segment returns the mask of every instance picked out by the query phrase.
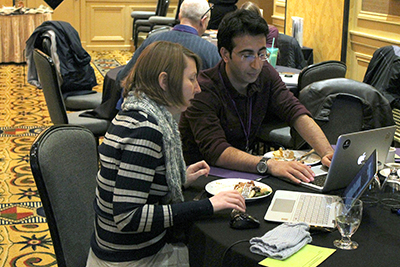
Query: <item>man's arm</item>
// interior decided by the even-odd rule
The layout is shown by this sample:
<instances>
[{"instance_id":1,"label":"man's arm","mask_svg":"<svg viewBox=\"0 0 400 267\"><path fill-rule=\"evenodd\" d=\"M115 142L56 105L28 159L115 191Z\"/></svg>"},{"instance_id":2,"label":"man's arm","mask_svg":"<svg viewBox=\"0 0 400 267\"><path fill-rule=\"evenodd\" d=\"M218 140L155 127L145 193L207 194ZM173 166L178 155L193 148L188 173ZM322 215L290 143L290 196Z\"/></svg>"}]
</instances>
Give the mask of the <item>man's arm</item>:
<instances>
[{"instance_id":1,"label":"man's arm","mask_svg":"<svg viewBox=\"0 0 400 267\"><path fill-rule=\"evenodd\" d=\"M332 147L325 135L321 129L314 120L307 115L300 115L295 121L293 126L296 130L309 145L314 148L316 152L320 155L322 159L322 163L327 166L329 166L334 152Z\"/></svg>"}]
</instances>

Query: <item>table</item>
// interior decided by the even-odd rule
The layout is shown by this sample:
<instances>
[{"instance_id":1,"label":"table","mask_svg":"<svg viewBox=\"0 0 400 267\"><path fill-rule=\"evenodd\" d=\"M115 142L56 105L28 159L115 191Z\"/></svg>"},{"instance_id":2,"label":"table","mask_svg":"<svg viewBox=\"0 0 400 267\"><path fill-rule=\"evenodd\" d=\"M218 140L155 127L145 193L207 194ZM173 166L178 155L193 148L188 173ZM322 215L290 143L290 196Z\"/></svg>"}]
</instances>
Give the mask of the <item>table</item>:
<instances>
[{"instance_id":1,"label":"table","mask_svg":"<svg viewBox=\"0 0 400 267\"><path fill-rule=\"evenodd\" d=\"M301 71L301 70L294 68L282 66L277 65L275 68L280 74L280 75L282 79L285 83L288 89L297 97L299 96L299 93L297 85L298 85L298 76ZM290 77L285 77L285 74L289 74L293 76Z\"/></svg>"},{"instance_id":2,"label":"table","mask_svg":"<svg viewBox=\"0 0 400 267\"><path fill-rule=\"evenodd\" d=\"M25 57L24 53L26 44L26 42L35 29L39 26L45 21L52 19L52 13L44 13L42 14L32 14L10 15L0 15L0 63L11 63L9 62L20 63L25 62Z\"/></svg>"},{"instance_id":3,"label":"table","mask_svg":"<svg viewBox=\"0 0 400 267\"><path fill-rule=\"evenodd\" d=\"M260 266L256 264L266 257L250 253L248 240L253 237L262 236L268 231L279 225L278 223L267 222L262 219L272 199L272 195L266 198L253 202L247 203L247 212L260 220L261 224L259 229L236 230L229 227L230 211L220 212L211 217L198 220L192 224L189 233L189 245L191 267L204 266L228 266L233 267ZM400 259L400 216L393 214L388 210L383 208L379 206L368 206L364 208L362 222L353 239L360 244L359 248L353 251L338 250L322 263L321 267L353 266L398 266ZM311 244L330 248L334 248L333 241L341 236L338 231L330 233L314 231L312 235L313 240ZM273 190L282 189L309 192L308 189L285 182L274 177L268 177L260 181L271 186ZM185 200L192 200L204 187L208 182L220 178L213 176L199 178L189 189L184 191ZM224 258L222 258L227 248L232 245L231 249L227 251Z\"/></svg>"}]
</instances>

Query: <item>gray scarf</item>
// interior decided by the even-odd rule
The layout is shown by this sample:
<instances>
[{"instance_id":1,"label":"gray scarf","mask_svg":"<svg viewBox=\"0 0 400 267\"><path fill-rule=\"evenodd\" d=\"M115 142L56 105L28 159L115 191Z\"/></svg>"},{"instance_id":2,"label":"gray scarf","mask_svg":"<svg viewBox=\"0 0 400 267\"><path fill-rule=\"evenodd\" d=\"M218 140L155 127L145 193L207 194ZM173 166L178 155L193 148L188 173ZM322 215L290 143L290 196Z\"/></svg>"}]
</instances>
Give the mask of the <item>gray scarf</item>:
<instances>
[{"instance_id":1,"label":"gray scarf","mask_svg":"<svg viewBox=\"0 0 400 267\"><path fill-rule=\"evenodd\" d=\"M133 110L141 110L155 118L161 130L163 137L164 150L163 151L165 159L166 173L166 179L170 193L163 202L167 203L171 201L174 203L183 201L182 186L186 181L186 166L183 157L181 140L177 122L173 118L172 114L163 106L159 105L149 98L143 93L141 93L139 98L134 96L133 92L129 92L121 107L124 111Z\"/></svg>"}]
</instances>

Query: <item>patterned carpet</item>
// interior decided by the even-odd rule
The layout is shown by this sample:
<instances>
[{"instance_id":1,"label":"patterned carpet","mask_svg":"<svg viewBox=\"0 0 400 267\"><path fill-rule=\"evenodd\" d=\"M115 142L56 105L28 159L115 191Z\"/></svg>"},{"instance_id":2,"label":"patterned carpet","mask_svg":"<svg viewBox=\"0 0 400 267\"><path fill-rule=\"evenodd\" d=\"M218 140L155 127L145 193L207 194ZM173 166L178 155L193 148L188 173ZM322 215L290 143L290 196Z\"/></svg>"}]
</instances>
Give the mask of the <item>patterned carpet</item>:
<instances>
[{"instance_id":1,"label":"patterned carpet","mask_svg":"<svg viewBox=\"0 0 400 267\"><path fill-rule=\"evenodd\" d=\"M42 91L26 83L26 65L0 64L0 267L44 266L49 267L57 266L51 240L44 213L29 165L29 153L31 145L38 133L52 124L48 114ZM108 70L125 63L132 56L132 52L126 51L103 51L101 52L90 52L98 84L94 90L102 91L103 77Z\"/></svg>"}]
</instances>

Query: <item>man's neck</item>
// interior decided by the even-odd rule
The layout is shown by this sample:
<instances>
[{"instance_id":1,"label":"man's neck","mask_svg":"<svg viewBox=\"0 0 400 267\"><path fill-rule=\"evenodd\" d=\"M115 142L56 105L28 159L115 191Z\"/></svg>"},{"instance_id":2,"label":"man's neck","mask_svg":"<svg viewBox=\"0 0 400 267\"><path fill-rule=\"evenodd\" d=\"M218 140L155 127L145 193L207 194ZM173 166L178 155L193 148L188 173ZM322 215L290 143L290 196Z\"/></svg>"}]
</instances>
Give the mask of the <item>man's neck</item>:
<instances>
[{"instance_id":1,"label":"man's neck","mask_svg":"<svg viewBox=\"0 0 400 267\"><path fill-rule=\"evenodd\" d=\"M237 81L230 72L229 68L226 68L226 72L229 80L234 89L240 94L247 96L247 90L248 84L244 84Z\"/></svg>"},{"instance_id":2,"label":"man's neck","mask_svg":"<svg viewBox=\"0 0 400 267\"><path fill-rule=\"evenodd\" d=\"M181 20L180 24L183 25L191 27L197 30L199 36L200 36L204 33L203 30L200 26L201 25L197 25L190 20L188 19L181 19Z\"/></svg>"}]
</instances>

